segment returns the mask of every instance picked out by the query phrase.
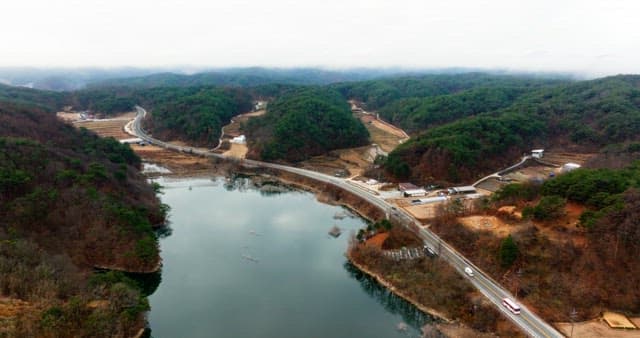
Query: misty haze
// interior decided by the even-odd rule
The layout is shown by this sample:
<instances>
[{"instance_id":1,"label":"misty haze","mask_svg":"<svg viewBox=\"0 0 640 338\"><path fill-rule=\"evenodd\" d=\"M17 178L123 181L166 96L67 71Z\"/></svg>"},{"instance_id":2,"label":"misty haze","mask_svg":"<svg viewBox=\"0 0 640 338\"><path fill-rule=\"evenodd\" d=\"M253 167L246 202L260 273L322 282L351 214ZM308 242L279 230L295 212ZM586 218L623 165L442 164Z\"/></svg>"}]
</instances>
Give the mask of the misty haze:
<instances>
[{"instance_id":1,"label":"misty haze","mask_svg":"<svg viewBox=\"0 0 640 338\"><path fill-rule=\"evenodd\" d=\"M4 50L0 58L0 337L639 337L640 331L640 51L636 1L555 1L323 1L69 1L22 0L1 5Z\"/></svg>"}]
</instances>

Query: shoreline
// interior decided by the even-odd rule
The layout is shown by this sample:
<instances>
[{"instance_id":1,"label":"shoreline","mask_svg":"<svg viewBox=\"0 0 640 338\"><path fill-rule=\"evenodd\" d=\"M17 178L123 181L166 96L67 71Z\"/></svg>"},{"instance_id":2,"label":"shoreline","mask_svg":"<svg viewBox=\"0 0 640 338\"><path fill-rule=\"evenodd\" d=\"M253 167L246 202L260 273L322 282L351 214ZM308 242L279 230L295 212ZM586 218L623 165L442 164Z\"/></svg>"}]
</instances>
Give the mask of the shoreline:
<instances>
[{"instance_id":1,"label":"shoreline","mask_svg":"<svg viewBox=\"0 0 640 338\"><path fill-rule=\"evenodd\" d=\"M357 268L362 272L368 275L376 280L380 284L397 296L403 299L411 304L421 311L442 321L446 324L450 324L454 322L441 312L430 307L424 305L415 300L411 297L402 291L397 289L391 282L387 281L384 277L377 273L369 269L363 265L355 261L351 256L350 252L348 250L345 255L349 262Z\"/></svg>"}]
</instances>

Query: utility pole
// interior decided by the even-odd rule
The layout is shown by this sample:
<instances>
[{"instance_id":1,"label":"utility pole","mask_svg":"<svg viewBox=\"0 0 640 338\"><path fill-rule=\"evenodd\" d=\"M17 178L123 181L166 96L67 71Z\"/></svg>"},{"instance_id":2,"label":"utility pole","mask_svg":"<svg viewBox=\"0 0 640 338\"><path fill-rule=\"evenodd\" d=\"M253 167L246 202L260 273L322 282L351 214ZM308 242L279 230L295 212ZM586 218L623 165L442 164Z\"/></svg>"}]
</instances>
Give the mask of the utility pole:
<instances>
[{"instance_id":1,"label":"utility pole","mask_svg":"<svg viewBox=\"0 0 640 338\"><path fill-rule=\"evenodd\" d=\"M573 307L571 311L570 314L571 326L571 330L570 337L574 336L573 335L574 323L576 321L577 317L577 311Z\"/></svg>"}]
</instances>

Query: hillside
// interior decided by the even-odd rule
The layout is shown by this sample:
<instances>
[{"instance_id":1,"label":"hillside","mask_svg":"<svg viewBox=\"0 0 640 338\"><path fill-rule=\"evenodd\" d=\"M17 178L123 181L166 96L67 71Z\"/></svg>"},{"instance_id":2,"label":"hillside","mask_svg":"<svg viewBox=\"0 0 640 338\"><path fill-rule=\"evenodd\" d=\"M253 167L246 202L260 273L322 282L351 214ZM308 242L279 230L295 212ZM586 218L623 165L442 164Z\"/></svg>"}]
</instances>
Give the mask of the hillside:
<instances>
[{"instance_id":1,"label":"hillside","mask_svg":"<svg viewBox=\"0 0 640 338\"><path fill-rule=\"evenodd\" d=\"M348 104L338 92L323 87L307 87L289 91L268 104L267 112L264 116L251 119L244 128L247 134L251 151L249 155L255 158L270 160L300 161L336 149L361 146L368 143L368 133L366 129L357 119L353 117Z\"/></svg>"},{"instance_id":2,"label":"hillside","mask_svg":"<svg viewBox=\"0 0 640 338\"><path fill-rule=\"evenodd\" d=\"M462 225L459 218L440 219L433 222L433 229L475 263L519 296L519 300L532 306L545 318L552 321L567 321L572 308L576 310L579 320L593 319L606 310L617 311L629 314L638 314L640 298L640 267L637 262L640 251L640 227L638 223L640 196L640 171L639 162L625 169L579 169L553 178L541 185L531 184L511 184L498 191L484 210L485 214L498 216L506 224L499 233L486 226L476 231ZM511 206L522 212L523 220L499 211L501 206Z\"/></svg>"},{"instance_id":3,"label":"hillside","mask_svg":"<svg viewBox=\"0 0 640 338\"><path fill-rule=\"evenodd\" d=\"M8 332L10 336L129 336L144 324L143 312L149 308L139 288L121 275L113 274L107 279L92 275L93 266L143 272L155 271L160 261L157 240L153 225L163 223L166 211L156 196L156 188L148 184L139 172L140 160L129 148L112 139L101 139L86 130L77 130L58 121L53 113L36 106L0 99L0 286L0 296L20 300L30 305L14 320L0 323L0 335ZM88 302L96 300L105 302L109 306L87 307Z\"/></svg>"},{"instance_id":4,"label":"hillside","mask_svg":"<svg viewBox=\"0 0 640 338\"><path fill-rule=\"evenodd\" d=\"M158 138L169 140L175 139L187 141L191 144L214 148L218 143L222 126L228 124L232 117L251 110L252 104L250 96L243 91L235 89L224 89L212 87L189 87L187 88L156 88L139 92L140 102L150 109L151 117L144 121L145 128Z\"/></svg>"},{"instance_id":5,"label":"hillside","mask_svg":"<svg viewBox=\"0 0 640 338\"><path fill-rule=\"evenodd\" d=\"M433 181L468 182L502 167L518 158L523 153L537 147L550 148L556 147L576 151L599 151L617 144L637 141L640 128L640 98L639 76L618 76L541 88L521 95L509 106L466 117L428 129L417 135L390 154L386 166L389 173L397 179L411 179L421 182Z\"/></svg>"}]
</instances>

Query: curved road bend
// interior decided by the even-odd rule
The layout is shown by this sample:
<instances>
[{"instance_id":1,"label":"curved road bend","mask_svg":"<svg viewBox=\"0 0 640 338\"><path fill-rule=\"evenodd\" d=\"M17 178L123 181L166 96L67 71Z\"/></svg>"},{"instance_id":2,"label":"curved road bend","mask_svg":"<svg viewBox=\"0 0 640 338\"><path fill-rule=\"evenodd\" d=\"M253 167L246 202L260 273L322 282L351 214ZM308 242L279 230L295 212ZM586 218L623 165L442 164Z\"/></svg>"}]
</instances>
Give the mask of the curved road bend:
<instances>
[{"instance_id":1,"label":"curved road bend","mask_svg":"<svg viewBox=\"0 0 640 338\"><path fill-rule=\"evenodd\" d=\"M508 318L524 332L531 337L545 337L549 338L564 337L561 333L544 321L521 304L521 315L515 315L506 309L502 304L502 298L509 298L516 300L511 293L504 289L500 285L445 242L429 229L419 226L418 235L432 248L439 252L440 257L453 266L460 274L466 278ZM410 224L420 224L415 219L404 211L397 209L382 199L355 185L349 184L343 179L304 169L252 160L243 160L242 162L245 166L271 168L285 171L335 185L366 200L411 229ZM137 114L135 119L125 127L125 131L150 143L169 149L181 152L185 152L207 157L226 159L228 158L220 154L196 150L189 147L178 146L154 139L146 134L140 126L140 121L147 113L142 107L136 106ZM471 267L474 271L474 278L464 273L464 267Z\"/></svg>"}]
</instances>

